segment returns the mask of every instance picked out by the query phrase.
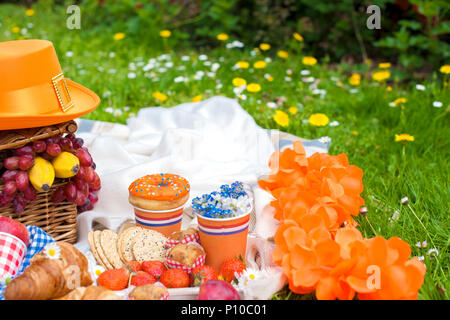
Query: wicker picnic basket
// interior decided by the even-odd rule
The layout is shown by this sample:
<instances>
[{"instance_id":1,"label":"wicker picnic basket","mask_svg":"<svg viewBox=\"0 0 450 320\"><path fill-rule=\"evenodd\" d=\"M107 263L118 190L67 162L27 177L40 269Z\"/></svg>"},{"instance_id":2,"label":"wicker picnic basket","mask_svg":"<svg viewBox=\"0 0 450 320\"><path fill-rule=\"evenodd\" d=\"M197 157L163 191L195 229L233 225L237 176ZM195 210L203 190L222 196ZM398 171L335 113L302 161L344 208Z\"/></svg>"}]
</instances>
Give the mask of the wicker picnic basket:
<instances>
[{"instance_id":1,"label":"wicker picnic basket","mask_svg":"<svg viewBox=\"0 0 450 320\"><path fill-rule=\"evenodd\" d=\"M70 179L56 179L48 192L38 192L36 199L28 203L24 211L20 213L16 213L11 205L3 207L0 206L0 216L6 216L16 220L26 225L32 225L40 227L57 241L65 241L71 243L75 243L77 239L77 209L76 204L67 201L56 203L52 203L50 199L54 191L67 183ZM63 123L44 127L16 130L12 130L0 131L0 153L4 150L15 149L34 141L49 138L60 134L73 133L78 129L77 125L74 120ZM3 182L0 181L0 191L3 191Z\"/></svg>"}]
</instances>

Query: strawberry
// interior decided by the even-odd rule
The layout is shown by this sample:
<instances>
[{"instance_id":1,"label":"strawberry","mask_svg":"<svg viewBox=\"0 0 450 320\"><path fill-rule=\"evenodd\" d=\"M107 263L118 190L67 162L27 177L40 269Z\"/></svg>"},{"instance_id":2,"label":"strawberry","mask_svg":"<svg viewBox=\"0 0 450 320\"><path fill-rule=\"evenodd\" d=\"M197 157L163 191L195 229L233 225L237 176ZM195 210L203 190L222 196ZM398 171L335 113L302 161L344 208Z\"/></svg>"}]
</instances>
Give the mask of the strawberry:
<instances>
[{"instance_id":1,"label":"strawberry","mask_svg":"<svg viewBox=\"0 0 450 320\"><path fill-rule=\"evenodd\" d=\"M142 271L138 271L131 277L131 281L130 284L135 286L139 286L147 284L152 284L156 282L156 279L151 275L146 272Z\"/></svg>"},{"instance_id":2,"label":"strawberry","mask_svg":"<svg viewBox=\"0 0 450 320\"><path fill-rule=\"evenodd\" d=\"M199 286L205 282L209 280L217 279L218 277L216 269L212 267L207 265L202 265L204 266L199 266L193 269L190 276L191 280L191 286Z\"/></svg>"},{"instance_id":3,"label":"strawberry","mask_svg":"<svg viewBox=\"0 0 450 320\"><path fill-rule=\"evenodd\" d=\"M135 273L142 270L141 264L137 261L127 261L125 265L126 268L130 270L130 272L134 272Z\"/></svg>"},{"instance_id":4,"label":"strawberry","mask_svg":"<svg viewBox=\"0 0 450 320\"><path fill-rule=\"evenodd\" d=\"M149 261L143 261L141 265L142 266L142 270L150 274L156 279L158 280L161 276L167 269L164 264L160 261L153 260Z\"/></svg>"},{"instance_id":5,"label":"strawberry","mask_svg":"<svg viewBox=\"0 0 450 320\"><path fill-rule=\"evenodd\" d=\"M161 276L160 281L162 284L168 288L175 288L188 287L190 281L189 276L184 270L177 268L173 268L175 269L170 269L165 271Z\"/></svg>"},{"instance_id":6,"label":"strawberry","mask_svg":"<svg viewBox=\"0 0 450 320\"><path fill-rule=\"evenodd\" d=\"M113 269L107 270L101 273L97 280L98 285L105 287L111 290L122 290L127 288L130 274L126 268L122 268L118 269Z\"/></svg>"},{"instance_id":7,"label":"strawberry","mask_svg":"<svg viewBox=\"0 0 450 320\"><path fill-rule=\"evenodd\" d=\"M230 283L235 279L235 272L240 275L246 268L245 263L241 260L243 259L234 258L230 258L232 259L225 260L221 265L219 269L219 279L221 278L226 281Z\"/></svg>"}]
</instances>

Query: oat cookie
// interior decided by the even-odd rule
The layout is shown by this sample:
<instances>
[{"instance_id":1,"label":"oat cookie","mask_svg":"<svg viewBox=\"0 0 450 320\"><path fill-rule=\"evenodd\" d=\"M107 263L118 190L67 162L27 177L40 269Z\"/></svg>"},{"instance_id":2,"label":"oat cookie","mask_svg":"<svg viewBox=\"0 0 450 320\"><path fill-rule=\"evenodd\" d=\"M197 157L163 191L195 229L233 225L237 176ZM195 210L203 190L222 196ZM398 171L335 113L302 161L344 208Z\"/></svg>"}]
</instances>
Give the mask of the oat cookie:
<instances>
[{"instance_id":1,"label":"oat cookie","mask_svg":"<svg viewBox=\"0 0 450 320\"><path fill-rule=\"evenodd\" d=\"M90 231L88 234L88 240L90 247L90 249L98 264L105 268L106 270L106 267L99 255L95 246L94 237L94 231Z\"/></svg>"},{"instance_id":2,"label":"oat cookie","mask_svg":"<svg viewBox=\"0 0 450 320\"><path fill-rule=\"evenodd\" d=\"M126 229L121 235L119 239L119 243L120 253L121 256L123 261L131 261L136 260L133 254L132 247L134 238L135 238L137 234L143 230L143 228L139 227L135 226L137 227L131 227Z\"/></svg>"},{"instance_id":3,"label":"oat cookie","mask_svg":"<svg viewBox=\"0 0 450 320\"><path fill-rule=\"evenodd\" d=\"M118 236L117 235L114 231L110 230L103 230L100 235L100 243L104 253L106 257L110 263L114 268L121 268L123 265L120 257L117 250L117 240Z\"/></svg>"},{"instance_id":4,"label":"oat cookie","mask_svg":"<svg viewBox=\"0 0 450 320\"><path fill-rule=\"evenodd\" d=\"M148 229L145 229L135 236L134 242L132 247L133 253L135 257L138 262L142 263L143 261L154 260L164 261L166 253L164 246L167 239L164 235L156 231Z\"/></svg>"},{"instance_id":5,"label":"oat cookie","mask_svg":"<svg viewBox=\"0 0 450 320\"><path fill-rule=\"evenodd\" d=\"M101 246L100 240L100 236L102 232L103 231L97 230L95 231L94 232L94 242L96 250L101 260L106 268L107 269L112 269L114 268L110 263L106 257Z\"/></svg>"}]
</instances>

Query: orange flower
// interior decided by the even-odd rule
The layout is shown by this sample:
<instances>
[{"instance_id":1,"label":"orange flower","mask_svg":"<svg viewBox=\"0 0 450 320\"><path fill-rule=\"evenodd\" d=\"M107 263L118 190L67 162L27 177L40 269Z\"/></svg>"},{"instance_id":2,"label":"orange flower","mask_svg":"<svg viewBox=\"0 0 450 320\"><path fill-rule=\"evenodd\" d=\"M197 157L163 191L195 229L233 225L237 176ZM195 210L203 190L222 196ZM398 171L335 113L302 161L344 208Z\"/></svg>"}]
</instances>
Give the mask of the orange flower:
<instances>
[{"instance_id":1,"label":"orange flower","mask_svg":"<svg viewBox=\"0 0 450 320\"><path fill-rule=\"evenodd\" d=\"M357 224L352 217L357 215L365 200L359 195L363 192L362 169L349 164L346 154L335 156L322 153L316 153L307 158L302 143L298 141L293 143L293 148L275 152L268 161L271 173L267 179L257 181L260 187L270 192L275 199L270 204L275 209L274 218L281 222L274 236L275 245L272 255L274 262L281 267L289 282L290 291L301 294L315 291L316 299L352 299L356 296L360 299L416 299L424 278L425 266L416 258L409 259L412 250L405 241L395 237L388 240L380 237L365 240L356 228Z\"/></svg>"},{"instance_id":2,"label":"orange flower","mask_svg":"<svg viewBox=\"0 0 450 320\"><path fill-rule=\"evenodd\" d=\"M347 282L354 290L358 292L358 298L362 300L374 299L383 300L417 299L418 291L423 283L426 267L417 257L410 259L411 251L409 244L397 237L393 237L387 240L380 236L371 239L367 239L353 244L352 253L352 257L358 261L352 271L352 275L347 278ZM375 271L372 276L378 277L378 283L370 278L369 268Z\"/></svg>"}]
</instances>

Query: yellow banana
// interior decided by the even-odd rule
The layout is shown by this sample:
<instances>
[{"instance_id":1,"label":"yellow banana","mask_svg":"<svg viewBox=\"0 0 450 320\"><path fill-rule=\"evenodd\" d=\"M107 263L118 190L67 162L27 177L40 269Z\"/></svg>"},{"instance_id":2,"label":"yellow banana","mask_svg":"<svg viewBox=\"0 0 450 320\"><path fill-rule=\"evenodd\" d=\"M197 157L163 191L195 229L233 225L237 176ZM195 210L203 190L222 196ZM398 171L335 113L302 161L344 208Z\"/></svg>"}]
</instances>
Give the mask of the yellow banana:
<instances>
[{"instance_id":1,"label":"yellow banana","mask_svg":"<svg viewBox=\"0 0 450 320\"><path fill-rule=\"evenodd\" d=\"M51 163L43 158L39 157L36 157L33 167L28 171L29 179L31 183L36 190L41 192L45 192L49 190L52 185L54 181L55 175L55 171Z\"/></svg>"},{"instance_id":2,"label":"yellow banana","mask_svg":"<svg viewBox=\"0 0 450 320\"><path fill-rule=\"evenodd\" d=\"M68 178L72 177L77 174L80 167L80 163L77 157L71 153L67 152L62 152L52 160L52 164L54 168L55 172L55 176L58 178Z\"/></svg>"}]
</instances>

